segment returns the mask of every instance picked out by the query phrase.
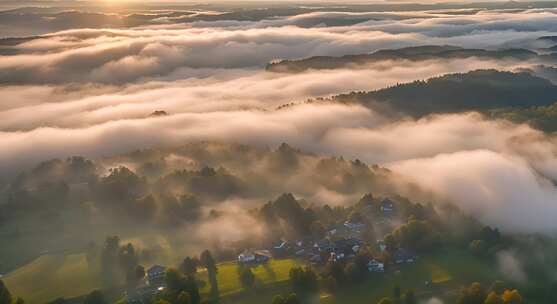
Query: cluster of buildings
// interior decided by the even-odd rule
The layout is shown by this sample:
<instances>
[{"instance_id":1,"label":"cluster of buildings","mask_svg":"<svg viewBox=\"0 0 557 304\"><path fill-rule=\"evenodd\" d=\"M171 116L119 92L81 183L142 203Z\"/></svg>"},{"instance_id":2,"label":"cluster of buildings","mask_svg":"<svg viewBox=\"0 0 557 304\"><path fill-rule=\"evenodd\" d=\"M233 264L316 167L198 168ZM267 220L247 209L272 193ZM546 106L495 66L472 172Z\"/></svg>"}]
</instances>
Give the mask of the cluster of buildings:
<instances>
[{"instance_id":1,"label":"cluster of buildings","mask_svg":"<svg viewBox=\"0 0 557 304\"><path fill-rule=\"evenodd\" d=\"M328 238L326 238L316 241L308 239L289 242L289 241L282 240L276 244L271 250L274 256L280 257L293 256L306 259L308 261L314 264L319 264L331 260L337 261L342 259L355 257L363 244L361 240L354 238L344 238L336 240L332 240Z\"/></svg>"},{"instance_id":2,"label":"cluster of buildings","mask_svg":"<svg viewBox=\"0 0 557 304\"><path fill-rule=\"evenodd\" d=\"M166 286L165 283L166 267L159 265L154 265L147 269L145 278L140 284L133 289L126 291L125 294L126 302L129 304L141 304L150 303L150 300L158 293L164 290Z\"/></svg>"},{"instance_id":3,"label":"cluster of buildings","mask_svg":"<svg viewBox=\"0 0 557 304\"><path fill-rule=\"evenodd\" d=\"M341 224L329 227L326 238L318 240L307 238L299 240L281 240L277 242L268 250L245 251L238 256L238 263L243 264L259 264L268 262L273 257L279 258L290 257L294 257L303 259L312 264L323 264L329 261L339 261L356 257L361 248L366 245L362 240L362 235L366 228L366 224L361 222L349 220ZM399 248L392 253L392 259L393 263L398 264L413 263L417 256L410 251ZM386 198L379 201L378 210L383 219L387 219L392 217L395 212L395 205L390 199ZM368 270L371 272L385 272L385 264L375 259L371 259L368 263ZM378 241L376 245L381 252L386 251L386 246L383 241Z\"/></svg>"},{"instance_id":4,"label":"cluster of buildings","mask_svg":"<svg viewBox=\"0 0 557 304\"><path fill-rule=\"evenodd\" d=\"M310 264L318 265L331 261L340 261L355 258L358 253L366 244L360 239L366 228L366 224L350 220L338 225L329 227L326 238L318 240L307 238L300 240L281 240L277 242L268 250L246 250L239 254L237 258L238 264L252 266L267 263L274 257L278 258L293 257L306 260ZM166 267L159 265L153 265L147 270L144 282L134 290L126 293L127 303L136 304L143 304L165 288ZM417 256L410 251L400 248L392 252L391 260L395 264L403 264L415 262ZM379 202L379 210L384 218L390 218L395 212L394 203L387 198ZM373 258L367 262L367 268L369 272L381 273L385 271L385 263ZM375 245L382 252L388 249L383 241L378 241Z\"/></svg>"}]
</instances>

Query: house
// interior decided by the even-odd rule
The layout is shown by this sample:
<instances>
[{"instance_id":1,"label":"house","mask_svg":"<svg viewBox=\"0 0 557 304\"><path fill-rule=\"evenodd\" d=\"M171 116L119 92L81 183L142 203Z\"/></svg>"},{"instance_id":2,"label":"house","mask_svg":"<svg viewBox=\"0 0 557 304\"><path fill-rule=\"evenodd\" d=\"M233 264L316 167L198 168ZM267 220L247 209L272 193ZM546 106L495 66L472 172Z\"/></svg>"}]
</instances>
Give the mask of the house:
<instances>
[{"instance_id":1,"label":"house","mask_svg":"<svg viewBox=\"0 0 557 304\"><path fill-rule=\"evenodd\" d=\"M165 287L161 286L141 285L143 286L139 286L133 290L131 290L124 292L124 296L127 304L139 304L152 303L152 300L160 293L164 291Z\"/></svg>"},{"instance_id":2,"label":"house","mask_svg":"<svg viewBox=\"0 0 557 304\"><path fill-rule=\"evenodd\" d=\"M379 249L380 249L381 252L384 252L387 248L387 246L383 240L377 240L377 244Z\"/></svg>"},{"instance_id":3,"label":"house","mask_svg":"<svg viewBox=\"0 0 557 304\"><path fill-rule=\"evenodd\" d=\"M333 245L329 239L323 239L316 242L315 242L313 247L318 251L316 252L329 252L332 250L333 246Z\"/></svg>"},{"instance_id":4,"label":"house","mask_svg":"<svg viewBox=\"0 0 557 304\"><path fill-rule=\"evenodd\" d=\"M266 250L258 250L256 251L245 251L238 256L238 262L241 264L254 264L265 263L269 261L270 259L270 253Z\"/></svg>"},{"instance_id":5,"label":"house","mask_svg":"<svg viewBox=\"0 0 557 304\"><path fill-rule=\"evenodd\" d=\"M312 264L319 264L323 262L321 255L317 254L310 254L312 255L308 256L308 261Z\"/></svg>"},{"instance_id":6,"label":"house","mask_svg":"<svg viewBox=\"0 0 557 304\"><path fill-rule=\"evenodd\" d=\"M273 249L278 250L286 249L286 247L288 244L288 242L284 240L280 240L277 244L276 243L274 247L273 245Z\"/></svg>"},{"instance_id":7,"label":"house","mask_svg":"<svg viewBox=\"0 0 557 304\"><path fill-rule=\"evenodd\" d=\"M253 252L245 251L238 256L238 262L241 264L246 264L255 262L256 258L255 259L255 255Z\"/></svg>"},{"instance_id":8,"label":"house","mask_svg":"<svg viewBox=\"0 0 557 304\"><path fill-rule=\"evenodd\" d=\"M271 249L272 254L273 256L278 258L287 256L290 250L290 244L288 241L284 240L278 240L280 241L274 243Z\"/></svg>"},{"instance_id":9,"label":"house","mask_svg":"<svg viewBox=\"0 0 557 304\"><path fill-rule=\"evenodd\" d=\"M160 286L164 285L165 276L166 274L166 267L159 265L153 265L147 270L147 274L148 284L152 286Z\"/></svg>"},{"instance_id":10,"label":"house","mask_svg":"<svg viewBox=\"0 0 557 304\"><path fill-rule=\"evenodd\" d=\"M258 263L264 263L268 262L271 258L271 253L267 250L258 250L254 251L255 258L255 262Z\"/></svg>"},{"instance_id":11,"label":"house","mask_svg":"<svg viewBox=\"0 0 557 304\"><path fill-rule=\"evenodd\" d=\"M384 267L384 263L378 261L374 259L372 259L368 262L367 267L369 272L381 272L381 273L385 271Z\"/></svg>"},{"instance_id":12,"label":"house","mask_svg":"<svg viewBox=\"0 0 557 304\"><path fill-rule=\"evenodd\" d=\"M344 253L340 251L334 250L334 251L330 253L329 261L334 262L336 262L344 259L345 258Z\"/></svg>"},{"instance_id":13,"label":"house","mask_svg":"<svg viewBox=\"0 0 557 304\"><path fill-rule=\"evenodd\" d=\"M346 221L344 224L344 226L350 230L355 230L359 231L365 228L366 226L365 224L358 222Z\"/></svg>"},{"instance_id":14,"label":"house","mask_svg":"<svg viewBox=\"0 0 557 304\"><path fill-rule=\"evenodd\" d=\"M401 248L399 248L394 252L393 256L393 260L396 264L411 263L415 262L416 258L416 255L409 251Z\"/></svg>"},{"instance_id":15,"label":"house","mask_svg":"<svg viewBox=\"0 0 557 304\"><path fill-rule=\"evenodd\" d=\"M334 246L332 252L335 255L332 255L334 261L339 260L346 258L352 258L356 256L360 249L362 242L354 238L348 238L344 239L338 240L334 242Z\"/></svg>"},{"instance_id":16,"label":"house","mask_svg":"<svg viewBox=\"0 0 557 304\"><path fill-rule=\"evenodd\" d=\"M380 203L380 211L385 215L392 215L394 212L394 203L388 198L384 198Z\"/></svg>"}]
</instances>

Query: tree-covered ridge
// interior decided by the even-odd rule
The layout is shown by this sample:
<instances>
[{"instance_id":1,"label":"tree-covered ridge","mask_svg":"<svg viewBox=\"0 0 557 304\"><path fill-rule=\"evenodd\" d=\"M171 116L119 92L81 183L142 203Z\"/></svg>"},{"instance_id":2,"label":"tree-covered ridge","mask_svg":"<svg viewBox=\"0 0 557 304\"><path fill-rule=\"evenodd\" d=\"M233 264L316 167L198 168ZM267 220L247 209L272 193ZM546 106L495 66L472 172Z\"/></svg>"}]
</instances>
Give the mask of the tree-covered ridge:
<instances>
[{"instance_id":1,"label":"tree-covered ridge","mask_svg":"<svg viewBox=\"0 0 557 304\"><path fill-rule=\"evenodd\" d=\"M496 109L489 111L488 114L491 117L501 119L506 119L518 123L526 123L535 128L548 132L553 132L557 131L557 102L547 106L535 106L527 108L510 107L506 108Z\"/></svg>"},{"instance_id":2,"label":"tree-covered ridge","mask_svg":"<svg viewBox=\"0 0 557 304\"><path fill-rule=\"evenodd\" d=\"M493 70L477 70L466 73L447 74L443 76L396 85L388 88L367 92L353 92L332 97L331 100L337 102L362 104L377 109L383 109L397 113L419 117L434 113L446 113L470 111L483 111L506 107L515 107L524 108L534 106L548 106L557 100L557 86L548 80L525 72L508 72Z\"/></svg>"},{"instance_id":3,"label":"tree-covered ridge","mask_svg":"<svg viewBox=\"0 0 557 304\"><path fill-rule=\"evenodd\" d=\"M160 229L173 229L195 224L218 215L220 204L229 200L246 201L244 208L252 208L253 204L262 203L283 193L293 193L302 198L313 197L318 190L348 198L355 194L368 192L370 187L381 193L393 193L395 188L392 174L386 169L339 157L324 157L302 152L286 144L274 149L204 142L188 144L178 147L140 150L127 154L93 160L77 157L47 161L21 174L10 181L0 194L0 232L9 239L12 245L1 252L0 272L6 272L36 256L38 247L46 251L63 251L84 248L88 241L81 236L119 234L129 228L135 231L138 226L143 231L154 231ZM328 203L320 200L312 200L317 204Z\"/></svg>"},{"instance_id":4,"label":"tree-covered ridge","mask_svg":"<svg viewBox=\"0 0 557 304\"><path fill-rule=\"evenodd\" d=\"M284 60L269 63L266 67L267 71L276 72L287 72L292 73L301 72L312 69L317 69L360 68L366 68L366 65L382 61L397 60L422 61L429 60L476 58L485 59L503 59L526 60L538 58L538 53L525 49L504 49L498 50L468 49L455 46L446 45L442 46L430 45L424 45L425 46L408 47L397 49L389 49L381 50L368 54L347 55L339 57L329 56L316 56L308 58L296 60Z\"/></svg>"}]
</instances>

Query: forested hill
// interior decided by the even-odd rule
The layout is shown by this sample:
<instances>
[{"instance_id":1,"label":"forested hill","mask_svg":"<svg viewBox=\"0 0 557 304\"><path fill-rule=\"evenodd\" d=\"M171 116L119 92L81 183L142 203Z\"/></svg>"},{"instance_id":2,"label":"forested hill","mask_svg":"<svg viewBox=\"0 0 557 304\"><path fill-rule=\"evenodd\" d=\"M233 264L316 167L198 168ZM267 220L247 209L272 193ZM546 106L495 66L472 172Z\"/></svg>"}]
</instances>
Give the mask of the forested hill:
<instances>
[{"instance_id":1,"label":"forested hill","mask_svg":"<svg viewBox=\"0 0 557 304\"><path fill-rule=\"evenodd\" d=\"M442 76L398 85L370 92L353 92L332 97L332 101L346 103L357 103L376 108L385 109L412 116L418 117L433 113L444 113L468 111L482 111L507 107L515 107L522 108L534 106L545 106L557 101L557 86L545 79L524 72L516 73L493 70L477 70L466 73L449 74Z\"/></svg>"},{"instance_id":2,"label":"forested hill","mask_svg":"<svg viewBox=\"0 0 557 304\"><path fill-rule=\"evenodd\" d=\"M402 60L419 61L441 59L461 59L474 57L488 59L510 59L523 60L536 58L538 54L532 51L524 49L509 49L495 50L473 49L467 49L455 46L436 46L430 45L426 46L409 47L397 49L380 50L370 54L348 55L339 57L327 56L318 56L297 60L287 60L272 62L267 65L267 71L278 72L287 72L291 73L302 72L311 69L333 69L347 67L358 67L365 68L365 65L388 60Z\"/></svg>"}]
</instances>

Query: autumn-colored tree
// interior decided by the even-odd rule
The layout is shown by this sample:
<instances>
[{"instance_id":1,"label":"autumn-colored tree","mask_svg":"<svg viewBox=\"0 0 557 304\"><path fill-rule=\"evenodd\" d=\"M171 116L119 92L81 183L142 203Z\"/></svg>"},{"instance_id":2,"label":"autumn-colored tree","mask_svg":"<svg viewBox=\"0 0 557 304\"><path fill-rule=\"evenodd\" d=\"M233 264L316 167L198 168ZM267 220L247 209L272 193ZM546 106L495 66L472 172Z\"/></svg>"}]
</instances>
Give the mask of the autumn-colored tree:
<instances>
[{"instance_id":1,"label":"autumn-colored tree","mask_svg":"<svg viewBox=\"0 0 557 304\"><path fill-rule=\"evenodd\" d=\"M461 290L461 293L458 299L457 304L483 304L487 296L487 295L480 283L474 282L468 287Z\"/></svg>"},{"instance_id":2,"label":"autumn-colored tree","mask_svg":"<svg viewBox=\"0 0 557 304\"><path fill-rule=\"evenodd\" d=\"M512 290L505 290L502 296L504 304L521 304L523 303L523 299L518 290L514 289Z\"/></svg>"},{"instance_id":3,"label":"autumn-colored tree","mask_svg":"<svg viewBox=\"0 0 557 304\"><path fill-rule=\"evenodd\" d=\"M504 303L503 300L500 295L499 295L495 292L493 291L489 293L485 301L484 300L484 304L502 304Z\"/></svg>"},{"instance_id":4,"label":"autumn-colored tree","mask_svg":"<svg viewBox=\"0 0 557 304\"><path fill-rule=\"evenodd\" d=\"M377 303L380 304L394 304L393 300L389 299L391 298L386 297L384 298L383 298Z\"/></svg>"}]
</instances>

